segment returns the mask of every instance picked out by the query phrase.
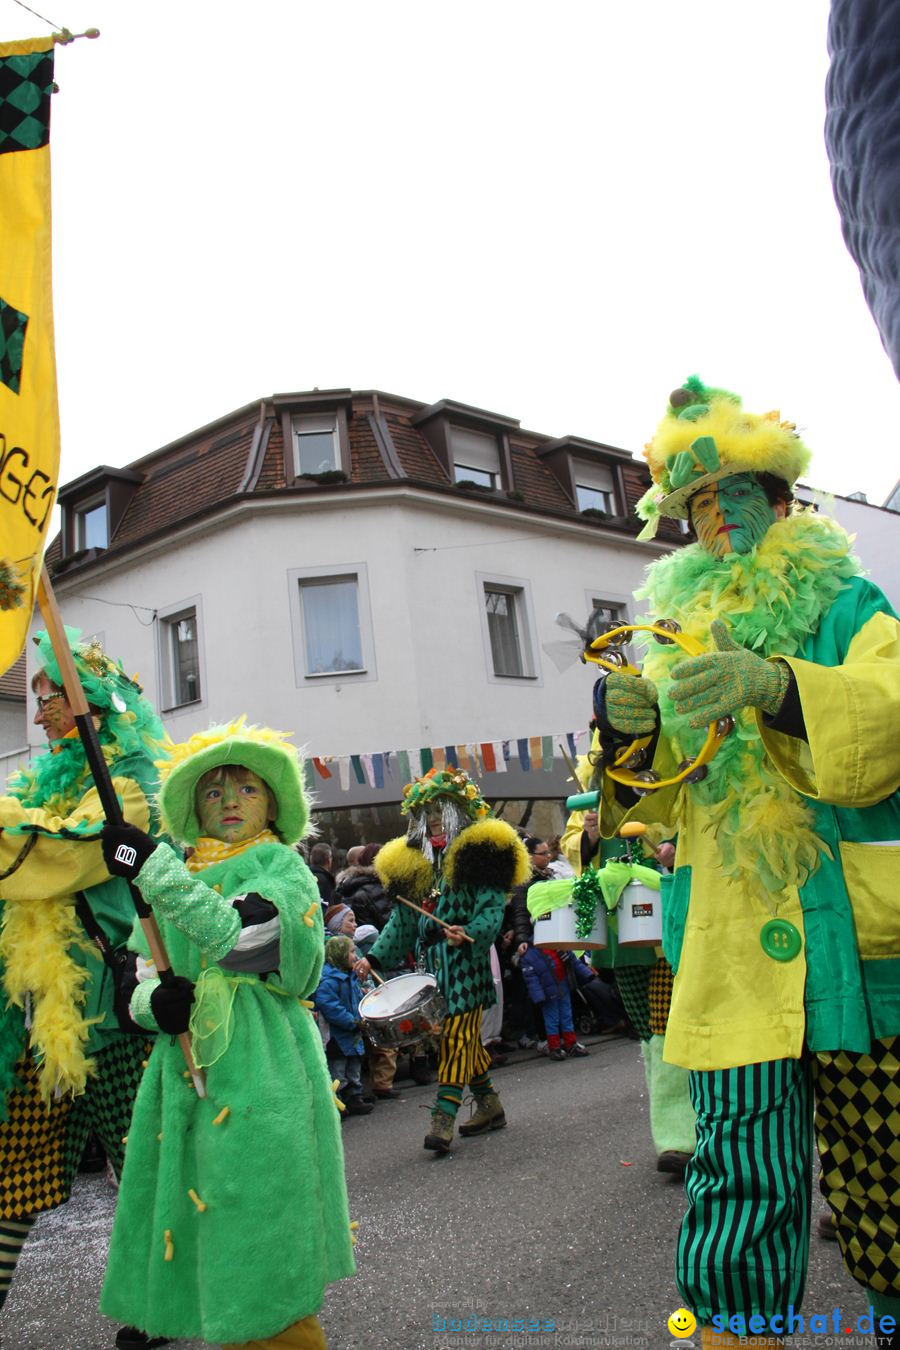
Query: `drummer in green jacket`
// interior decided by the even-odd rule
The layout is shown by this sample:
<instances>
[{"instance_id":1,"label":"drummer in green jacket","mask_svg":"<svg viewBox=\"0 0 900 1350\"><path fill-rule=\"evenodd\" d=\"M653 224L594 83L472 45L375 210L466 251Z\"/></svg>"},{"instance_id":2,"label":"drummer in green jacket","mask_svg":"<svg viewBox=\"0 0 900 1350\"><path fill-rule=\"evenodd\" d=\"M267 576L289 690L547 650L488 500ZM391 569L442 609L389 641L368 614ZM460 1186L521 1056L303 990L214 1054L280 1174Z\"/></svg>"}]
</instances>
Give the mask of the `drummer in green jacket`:
<instances>
[{"instance_id":1,"label":"drummer in green jacket","mask_svg":"<svg viewBox=\"0 0 900 1350\"><path fill-rule=\"evenodd\" d=\"M357 972L395 968L413 951L435 977L449 1007L440 1040L437 1095L424 1147L439 1154L449 1151L465 1086L471 1089L477 1107L471 1119L460 1127L460 1135L469 1136L504 1127L506 1118L490 1076L490 1058L481 1041L482 1010L497 1001L489 958L492 946L501 929L508 893L531 876L529 855L510 825L490 817L490 810L476 786L461 769L430 772L405 788L400 811L409 817L408 833L385 844L373 863L386 891L396 902L389 921ZM400 896L432 911L434 918L422 916L396 898Z\"/></svg>"},{"instance_id":2,"label":"drummer in green jacket","mask_svg":"<svg viewBox=\"0 0 900 1350\"><path fill-rule=\"evenodd\" d=\"M643 591L651 618L673 620L707 652L687 659L675 646L651 644L641 677L618 672L607 677L595 750L607 763L632 739L650 735L652 759L639 772L663 782L698 755L710 725L733 716L736 725L709 766L678 786L636 792L598 769L602 834L612 836L626 817L659 821L678 834L674 876L663 879L663 947L676 973L665 1047L666 1059L690 1069L699 1143L685 1180L689 1204L679 1243L677 1275L680 1294L703 1328L703 1343L726 1327L725 1339L759 1317L776 1344L789 1307L800 1307L807 1265L811 1171L809 1122L813 1096L823 1189L832 1211L845 1264L879 1317L900 1315L900 1061L900 912L895 904L900 842L900 623L882 592L862 577L845 532L824 516L792 508L792 485L809 463L806 447L778 413L748 414L737 397L692 378L670 396L668 410L646 452L654 484L639 505L649 536L661 516L689 519L699 541L652 563Z\"/></svg>"}]
</instances>

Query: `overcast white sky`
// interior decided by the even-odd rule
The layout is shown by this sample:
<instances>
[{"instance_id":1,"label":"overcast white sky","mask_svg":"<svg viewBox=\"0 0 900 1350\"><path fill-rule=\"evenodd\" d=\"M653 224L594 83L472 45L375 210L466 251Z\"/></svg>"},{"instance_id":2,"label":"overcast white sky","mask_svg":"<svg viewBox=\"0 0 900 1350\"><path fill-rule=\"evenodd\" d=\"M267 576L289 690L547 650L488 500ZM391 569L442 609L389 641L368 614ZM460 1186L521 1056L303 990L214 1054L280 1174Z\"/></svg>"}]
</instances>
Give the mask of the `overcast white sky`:
<instances>
[{"instance_id":1,"label":"overcast white sky","mask_svg":"<svg viewBox=\"0 0 900 1350\"><path fill-rule=\"evenodd\" d=\"M378 388L425 401L448 397L518 418L529 430L593 438L639 451L663 412L668 392L691 372L740 392L754 412L776 407L797 423L814 453L811 483L837 493L862 490L880 504L897 479L898 387L842 241L823 141L827 0L413 0L216 0L34 0L34 9L75 31L97 25L103 36L58 50L53 122L55 304L65 483L100 463L124 464L240 405L274 392L336 386ZM0 0L3 40L49 31L10 0Z\"/></svg>"}]
</instances>

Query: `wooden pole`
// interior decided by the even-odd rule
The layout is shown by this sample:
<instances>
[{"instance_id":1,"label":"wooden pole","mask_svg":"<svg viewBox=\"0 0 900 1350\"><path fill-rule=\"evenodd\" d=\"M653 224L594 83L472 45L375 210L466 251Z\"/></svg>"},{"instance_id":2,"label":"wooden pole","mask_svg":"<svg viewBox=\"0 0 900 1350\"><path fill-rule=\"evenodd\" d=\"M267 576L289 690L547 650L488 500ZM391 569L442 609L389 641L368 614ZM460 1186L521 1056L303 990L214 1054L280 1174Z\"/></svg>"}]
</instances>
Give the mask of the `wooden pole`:
<instances>
[{"instance_id":1,"label":"wooden pole","mask_svg":"<svg viewBox=\"0 0 900 1350\"><path fill-rule=\"evenodd\" d=\"M433 920L447 929L449 929L455 926L450 924L444 920L439 918L413 902L397 894L393 898L406 905L425 917ZM466 941L474 942L474 940L469 934L464 932L463 936Z\"/></svg>"},{"instance_id":2,"label":"wooden pole","mask_svg":"<svg viewBox=\"0 0 900 1350\"><path fill-rule=\"evenodd\" d=\"M70 705L107 821L117 826L124 823L119 801L114 789L108 767L100 746L93 720L69 645L47 571L44 565L38 588L38 604L47 629L60 672L67 700ZM156 919L137 887L129 882L129 889L162 985L172 984L175 978ZM187 1031L177 1037L198 1096L206 1097L205 1077L193 1060L191 1039Z\"/></svg>"}]
</instances>

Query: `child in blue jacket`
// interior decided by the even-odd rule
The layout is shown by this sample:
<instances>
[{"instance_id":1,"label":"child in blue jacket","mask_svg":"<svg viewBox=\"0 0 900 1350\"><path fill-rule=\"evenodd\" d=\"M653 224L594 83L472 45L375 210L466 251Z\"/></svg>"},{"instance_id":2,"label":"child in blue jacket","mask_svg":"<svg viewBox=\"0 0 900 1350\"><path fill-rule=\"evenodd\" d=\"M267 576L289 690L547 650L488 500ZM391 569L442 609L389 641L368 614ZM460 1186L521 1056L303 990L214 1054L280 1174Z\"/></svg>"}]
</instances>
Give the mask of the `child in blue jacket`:
<instances>
[{"instance_id":1,"label":"child in blue jacket","mask_svg":"<svg viewBox=\"0 0 900 1350\"><path fill-rule=\"evenodd\" d=\"M562 1061L568 1057L583 1057L589 1053L577 1040L574 1025L570 990L566 966L570 956L568 952L560 953L550 948L540 949L530 943L520 957L520 965L529 998L542 1012L547 1040L549 1058Z\"/></svg>"},{"instance_id":2,"label":"child in blue jacket","mask_svg":"<svg viewBox=\"0 0 900 1350\"><path fill-rule=\"evenodd\" d=\"M314 996L315 1007L328 1023L330 1036L326 1049L326 1056L333 1075L339 1082L338 1095L344 1104L348 1115L368 1114L374 1107L363 1100L361 1073L364 1050L359 1009L363 991L352 969L357 957L352 940L346 936L334 936L325 942L325 961L320 982Z\"/></svg>"}]
</instances>

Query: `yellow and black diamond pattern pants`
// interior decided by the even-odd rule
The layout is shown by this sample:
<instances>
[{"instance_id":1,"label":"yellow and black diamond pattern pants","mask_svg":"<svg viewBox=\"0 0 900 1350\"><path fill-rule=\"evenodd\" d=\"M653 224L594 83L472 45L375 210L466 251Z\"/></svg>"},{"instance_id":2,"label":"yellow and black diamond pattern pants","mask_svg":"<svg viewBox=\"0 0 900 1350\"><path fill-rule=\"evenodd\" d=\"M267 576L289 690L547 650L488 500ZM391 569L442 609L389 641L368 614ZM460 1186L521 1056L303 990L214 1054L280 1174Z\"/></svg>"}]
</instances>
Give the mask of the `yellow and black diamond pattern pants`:
<instances>
[{"instance_id":1,"label":"yellow and black diamond pattern pants","mask_svg":"<svg viewBox=\"0 0 900 1350\"><path fill-rule=\"evenodd\" d=\"M839 1243L847 1270L861 1284L880 1293L900 1296L900 1069L900 1036L873 1042L871 1055L840 1052L813 1057L813 1076L816 1100L815 1129L821 1164L821 1189L833 1213Z\"/></svg>"},{"instance_id":2,"label":"yellow and black diamond pattern pants","mask_svg":"<svg viewBox=\"0 0 900 1350\"><path fill-rule=\"evenodd\" d=\"M135 1097L151 1043L138 1036L124 1036L94 1055L95 1070L81 1096L42 1102L37 1086L37 1067L29 1051L22 1056L15 1069L21 1085L7 1096L7 1116L0 1124L0 1219L17 1219L59 1206L69 1199L72 1183L90 1131L97 1134L116 1173L120 1175L124 1153L123 1140L128 1131Z\"/></svg>"}]
</instances>

